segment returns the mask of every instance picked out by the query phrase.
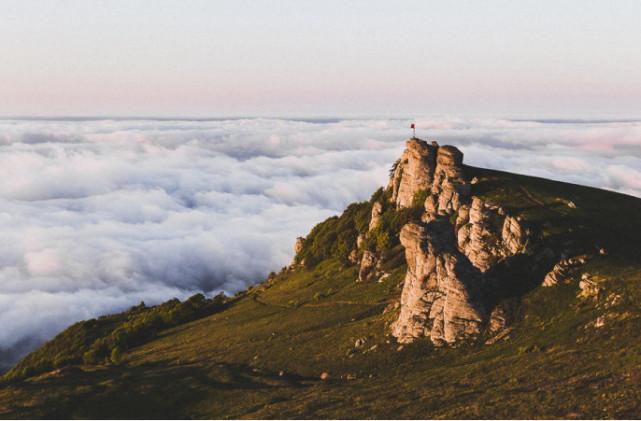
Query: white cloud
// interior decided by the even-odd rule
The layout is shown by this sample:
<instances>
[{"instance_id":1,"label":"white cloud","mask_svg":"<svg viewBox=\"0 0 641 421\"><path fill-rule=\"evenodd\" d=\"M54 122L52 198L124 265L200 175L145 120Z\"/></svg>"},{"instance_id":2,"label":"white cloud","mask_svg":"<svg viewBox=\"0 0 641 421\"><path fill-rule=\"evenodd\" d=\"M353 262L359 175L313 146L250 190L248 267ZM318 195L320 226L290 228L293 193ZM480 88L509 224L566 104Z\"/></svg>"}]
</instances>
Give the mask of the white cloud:
<instances>
[{"instance_id":1,"label":"white cloud","mask_svg":"<svg viewBox=\"0 0 641 421\"><path fill-rule=\"evenodd\" d=\"M320 122L259 119L207 121L0 121L0 326L0 361L21 354L74 321L123 309L142 300L153 303L202 291L236 291L290 262L294 239L331 214L339 213L349 202L365 199L386 180L388 169L401 152L408 122L399 120L352 120ZM613 189L641 196L641 124L630 122L596 123L569 123L478 119L442 118L417 120L420 135L460 146L471 164Z\"/></svg>"}]
</instances>

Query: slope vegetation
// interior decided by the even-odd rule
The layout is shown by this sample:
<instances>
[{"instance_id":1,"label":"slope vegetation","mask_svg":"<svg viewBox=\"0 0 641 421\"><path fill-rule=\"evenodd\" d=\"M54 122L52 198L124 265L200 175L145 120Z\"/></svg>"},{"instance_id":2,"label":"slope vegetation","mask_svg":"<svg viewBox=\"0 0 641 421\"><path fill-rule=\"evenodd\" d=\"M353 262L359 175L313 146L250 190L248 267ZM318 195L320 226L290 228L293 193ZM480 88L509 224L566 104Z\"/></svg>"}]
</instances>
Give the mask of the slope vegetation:
<instances>
[{"instance_id":1,"label":"slope vegetation","mask_svg":"<svg viewBox=\"0 0 641 421\"><path fill-rule=\"evenodd\" d=\"M479 418L572 418L637 417L641 410L641 268L639 238L641 234L641 200L616 193L530 177L468 167L469 175L477 178L471 194L498 203L511 213L518 213L539 230L543 242L556 253L576 248L594 255L585 264L569 270L563 282L548 288L539 286L556 261L550 259L539 272L526 274L518 263L500 273L507 291L499 299L512 299L514 320L506 334L498 340L487 331L472 340L438 348L424 337L400 346L390 334L390 326L398 317L398 303L406 268L398 238L398 225L416 218L410 206L403 215L388 213L385 225L369 240L382 256L386 277L358 283L358 267L348 255L368 221L373 203L386 193L379 190L370 202L352 205L344 215L322 223L311 232L295 269L286 269L232 299L222 308L196 320L163 326L153 336L124 350L114 361L73 359L39 371L29 365L31 360L55 361L64 333L28 358L0 386L0 416L6 418ZM106 328L79 345L74 355L83 355L88 344L114 331ZM579 284L586 273L597 286L596 294L584 294ZM511 289L505 279L515 279Z\"/></svg>"}]
</instances>

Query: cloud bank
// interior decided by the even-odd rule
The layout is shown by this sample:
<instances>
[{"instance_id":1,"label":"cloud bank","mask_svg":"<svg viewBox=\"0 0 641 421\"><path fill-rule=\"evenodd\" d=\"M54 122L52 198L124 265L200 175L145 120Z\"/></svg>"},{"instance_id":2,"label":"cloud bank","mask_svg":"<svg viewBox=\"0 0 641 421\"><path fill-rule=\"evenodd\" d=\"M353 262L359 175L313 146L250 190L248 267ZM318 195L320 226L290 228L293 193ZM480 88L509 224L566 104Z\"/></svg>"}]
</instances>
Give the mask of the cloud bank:
<instances>
[{"instance_id":1,"label":"cloud bank","mask_svg":"<svg viewBox=\"0 0 641 421\"><path fill-rule=\"evenodd\" d=\"M8 120L0 121L0 341L0 365L9 364L74 321L124 309L143 300L150 304L176 297L183 298L199 291L232 293L263 279L268 272L279 269L292 259L294 237L306 234L314 224L340 211L350 202L366 199L387 180L387 171L403 148L403 139L409 135L408 120L325 120L235 119L231 120ZM466 153L466 163L616 190L641 197L641 122L604 122L516 121L489 119L427 118L417 120L418 135L457 145Z\"/></svg>"}]
</instances>

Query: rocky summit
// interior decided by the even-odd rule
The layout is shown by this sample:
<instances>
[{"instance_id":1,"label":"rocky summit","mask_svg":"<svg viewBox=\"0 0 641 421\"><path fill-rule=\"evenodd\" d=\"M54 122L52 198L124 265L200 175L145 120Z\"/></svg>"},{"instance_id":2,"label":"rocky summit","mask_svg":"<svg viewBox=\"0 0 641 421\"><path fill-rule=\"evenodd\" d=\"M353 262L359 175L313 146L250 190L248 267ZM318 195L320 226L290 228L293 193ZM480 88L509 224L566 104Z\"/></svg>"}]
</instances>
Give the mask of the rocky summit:
<instances>
[{"instance_id":1,"label":"rocky summit","mask_svg":"<svg viewBox=\"0 0 641 421\"><path fill-rule=\"evenodd\" d=\"M388 186L391 191L391 201L397 209L411 206L416 197L425 196L421 221L405 225L400 233L400 241L405 249L407 272L401 297L400 314L391 331L399 342L406 343L423 336L429 337L435 344L452 343L471 335L479 334L488 317L488 304L483 296L494 295L489 291L495 284L487 273L498 263L518 254L532 253L535 248L531 230L522 225L518 217L507 215L503 209L471 194L471 179L466 173L463 163L463 153L454 146L441 146L436 142L429 143L413 137L406 142L406 149L394 166ZM377 258L372 252L366 251L361 262L360 280L370 273ZM375 202L369 226L370 232L380 221L383 204Z\"/></svg>"},{"instance_id":2,"label":"rocky summit","mask_svg":"<svg viewBox=\"0 0 641 421\"><path fill-rule=\"evenodd\" d=\"M141 303L122 312L73 324L7 371L0 381L0 418L306 418L483 418L637 418L641 411L641 270L641 199L618 193L470 166L458 148L412 138L391 169L389 182L365 201L350 204L343 212L318 223L304 237L292 238L295 255L293 262L233 296L197 294L183 301L175 299L154 306Z\"/></svg>"}]
</instances>

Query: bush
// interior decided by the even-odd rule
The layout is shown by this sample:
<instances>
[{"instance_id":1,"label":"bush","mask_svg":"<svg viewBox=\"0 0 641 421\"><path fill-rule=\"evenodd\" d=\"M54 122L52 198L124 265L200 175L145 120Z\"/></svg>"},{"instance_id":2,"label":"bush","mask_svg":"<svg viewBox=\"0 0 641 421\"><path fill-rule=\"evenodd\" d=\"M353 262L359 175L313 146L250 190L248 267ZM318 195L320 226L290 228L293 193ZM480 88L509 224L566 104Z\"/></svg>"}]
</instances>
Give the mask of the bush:
<instances>
[{"instance_id":1,"label":"bush","mask_svg":"<svg viewBox=\"0 0 641 421\"><path fill-rule=\"evenodd\" d=\"M328 258L338 258L343 264L348 264L348 256L356 247L356 242L358 235L368 233L372 206L377 201L383 205L381 220L378 226L368 234L366 248L380 253L391 249L399 244L399 234L402 226L413 220L419 220L424 210L424 202L430 190L421 190L414 195L412 206L406 209L396 210L390 202L391 190L380 188L371 197L370 202L355 203L348 206L342 215L331 217L315 226L310 232L304 242L302 250L296 257L298 263L304 260L306 267L311 267Z\"/></svg>"}]
</instances>

